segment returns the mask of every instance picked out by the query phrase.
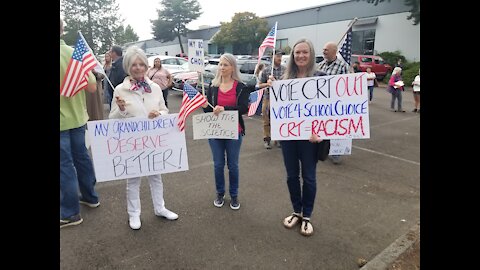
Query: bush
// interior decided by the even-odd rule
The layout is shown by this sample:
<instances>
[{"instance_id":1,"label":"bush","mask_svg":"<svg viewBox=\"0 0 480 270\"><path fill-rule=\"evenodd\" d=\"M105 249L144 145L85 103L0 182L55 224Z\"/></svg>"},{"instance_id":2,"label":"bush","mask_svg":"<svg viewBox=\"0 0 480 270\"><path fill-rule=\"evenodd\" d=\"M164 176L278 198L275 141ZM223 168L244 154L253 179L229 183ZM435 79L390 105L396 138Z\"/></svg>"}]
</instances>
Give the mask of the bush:
<instances>
[{"instance_id":1,"label":"bush","mask_svg":"<svg viewBox=\"0 0 480 270\"><path fill-rule=\"evenodd\" d=\"M383 58L385 62L389 64L394 68L399 58L402 59L402 62L404 66L407 62L405 58L401 53L399 50L392 52L383 52L379 54L378 55Z\"/></svg>"},{"instance_id":2,"label":"bush","mask_svg":"<svg viewBox=\"0 0 480 270\"><path fill-rule=\"evenodd\" d=\"M418 73L420 66L420 62L412 62L414 63L409 63L405 65L404 64L404 69L402 71L402 77L404 82L406 86L411 86L412 83Z\"/></svg>"}]
</instances>

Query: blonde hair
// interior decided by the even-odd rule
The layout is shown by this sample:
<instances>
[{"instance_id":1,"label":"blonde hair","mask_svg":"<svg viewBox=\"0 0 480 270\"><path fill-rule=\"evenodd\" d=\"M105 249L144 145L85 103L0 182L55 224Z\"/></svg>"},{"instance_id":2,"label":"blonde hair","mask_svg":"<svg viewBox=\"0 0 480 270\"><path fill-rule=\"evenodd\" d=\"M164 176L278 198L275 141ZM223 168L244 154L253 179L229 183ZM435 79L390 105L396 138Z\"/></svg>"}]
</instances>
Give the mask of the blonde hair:
<instances>
[{"instance_id":1,"label":"blonde hair","mask_svg":"<svg viewBox=\"0 0 480 270\"><path fill-rule=\"evenodd\" d=\"M123 57L123 68L125 72L129 75L131 75L130 73L130 69L133 64L133 63L137 58L140 59L145 66L146 70L148 67L148 61L146 56L143 50L136 46L130 46L126 51L124 56Z\"/></svg>"},{"instance_id":2,"label":"blonde hair","mask_svg":"<svg viewBox=\"0 0 480 270\"><path fill-rule=\"evenodd\" d=\"M237 64L236 59L232 54L228 53L225 53L220 57L220 61L224 60L228 62L233 67L233 71L231 77L234 81L235 80L239 82L242 82L240 78L240 72L239 72ZM212 85L216 87L217 87L221 84L222 80L221 72L219 67L217 70L215 78L212 81Z\"/></svg>"},{"instance_id":3,"label":"blonde hair","mask_svg":"<svg viewBox=\"0 0 480 270\"><path fill-rule=\"evenodd\" d=\"M257 66L256 66L254 74L257 76L259 76L259 73L264 69L265 65L264 63L259 63L261 64L257 64Z\"/></svg>"},{"instance_id":4,"label":"blonde hair","mask_svg":"<svg viewBox=\"0 0 480 270\"><path fill-rule=\"evenodd\" d=\"M312 42L305 38L302 38L295 43L290 53L289 61L287 62L287 66L284 74L281 79L292 79L297 77L298 71L298 67L295 62L294 56L295 48L298 44L302 43L306 43L309 46L310 58L307 65L307 77L312 77L315 71L315 53L314 48Z\"/></svg>"}]
</instances>

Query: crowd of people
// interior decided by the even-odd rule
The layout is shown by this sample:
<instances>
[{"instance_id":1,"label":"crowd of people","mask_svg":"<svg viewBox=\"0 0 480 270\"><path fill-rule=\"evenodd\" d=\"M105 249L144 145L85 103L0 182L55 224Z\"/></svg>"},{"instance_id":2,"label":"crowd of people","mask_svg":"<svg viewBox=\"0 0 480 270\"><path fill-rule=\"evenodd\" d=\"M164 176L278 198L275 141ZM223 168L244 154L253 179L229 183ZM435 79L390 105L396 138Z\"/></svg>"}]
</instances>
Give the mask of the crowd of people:
<instances>
[{"instance_id":1,"label":"crowd of people","mask_svg":"<svg viewBox=\"0 0 480 270\"><path fill-rule=\"evenodd\" d=\"M168 90L172 83L172 76L161 64L160 59L155 59L154 66L148 69L148 62L144 51L136 46L128 47L124 56L120 46L114 45L105 55L104 74L94 71L90 72L85 90L72 97L60 96L60 228L80 224L83 220L80 213L80 204L95 208L101 204L95 189L96 180L91 158L85 145L85 131L87 120L103 120L103 102L110 105L109 118L147 117L151 119L169 113L167 105ZM208 139L213 161L213 172L215 180L215 197L212 205L219 208L225 204L226 192L225 165L228 169L228 194L230 198L229 205L232 210L239 210L241 204L239 198L240 174L239 158L246 127L242 116L248 112L249 91L241 79L235 56L226 52L220 58L218 70L206 94L206 101L202 106L205 113L210 112L217 116L224 111L238 111L238 139ZM271 150L273 144L281 148L286 175L286 182L292 209L290 214L283 218L283 225L289 229L300 226L300 233L305 236L311 236L314 231L312 216L317 191L316 176L320 139L314 132L308 140L284 140L277 142L271 140L270 127L270 104L269 91L264 91L262 99L263 137L264 147ZM280 63L284 51L276 50L272 65L258 66L255 72L258 89L270 87L275 80L303 78L349 73L348 64L337 56L338 46L333 42L327 42L323 48L324 60L317 65L315 61L315 51L311 40L302 38L293 45L286 67ZM127 178L126 193L128 224L135 231L141 228L141 210L140 193L141 177ZM161 174L148 176L155 215L170 220L177 220L179 215L165 207L163 184ZM405 112L402 107L402 94L404 87L401 75L402 67L396 66L388 83L388 91L392 94L391 109L400 112ZM60 39L60 55L61 83L65 75L67 66L74 50ZM420 73L413 82L415 105L414 112L420 112ZM367 69L367 83L369 91L369 101L372 102L374 85L376 78L375 73ZM340 163L340 156L332 156L332 161L336 164ZM63 23L60 19L60 36L63 36ZM397 100L397 110L393 107Z\"/></svg>"}]
</instances>

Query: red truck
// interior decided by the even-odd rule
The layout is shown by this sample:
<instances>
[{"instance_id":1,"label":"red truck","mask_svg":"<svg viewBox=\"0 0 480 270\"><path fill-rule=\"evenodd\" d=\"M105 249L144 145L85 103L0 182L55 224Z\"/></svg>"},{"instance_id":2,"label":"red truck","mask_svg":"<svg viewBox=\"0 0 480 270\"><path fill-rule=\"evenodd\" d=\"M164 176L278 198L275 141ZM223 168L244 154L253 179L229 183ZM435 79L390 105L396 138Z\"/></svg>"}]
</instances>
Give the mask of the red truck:
<instances>
[{"instance_id":1,"label":"red truck","mask_svg":"<svg viewBox=\"0 0 480 270\"><path fill-rule=\"evenodd\" d=\"M361 72L366 72L366 70L369 66L371 69L371 71L375 73L377 79L381 81L386 75L386 74L391 72L393 68L388 64L385 63L383 59L379 56L373 55L358 55L352 54L351 56L351 60L352 66L355 62L359 62L359 68Z\"/></svg>"}]
</instances>

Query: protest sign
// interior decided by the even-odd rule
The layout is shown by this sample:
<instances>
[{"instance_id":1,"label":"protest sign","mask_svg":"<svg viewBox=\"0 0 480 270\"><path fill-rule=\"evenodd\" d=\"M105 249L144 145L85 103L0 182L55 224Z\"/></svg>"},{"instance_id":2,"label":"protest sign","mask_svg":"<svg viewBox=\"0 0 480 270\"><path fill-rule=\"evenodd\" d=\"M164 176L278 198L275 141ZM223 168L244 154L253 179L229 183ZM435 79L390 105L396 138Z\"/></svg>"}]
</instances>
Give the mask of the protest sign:
<instances>
[{"instance_id":1,"label":"protest sign","mask_svg":"<svg viewBox=\"0 0 480 270\"><path fill-rule=\"evenodd\" d=\"M185 132L180 132L177 126L177 122L178 114L170 114L157 117L153 119L143 118L133 118L92 121L87 122L88 128L88 136L90 141L96 178L98 182L174 172L188 170L188 162L185 136Z\"/></svg>"},{"instance_id":2,"label":"protest sign","mask_svg":"<svg viewBox=\"0 0 480 270\"><path fill-rule=\"evenodd\" d=\"M331 141L330 139L330 148L329 155L351 155L352 147L352 141L351 139L339 140L332 139Z\"/></svg>"},{"instance_id":3,"label":"protest sign","mask_svg":"<svg viewBox=\"0 0 480 270\"><path fill-rule=\"evenodd\" d=\"M189 70L193 71L202 72L204 71L204 55L203 40L201 39L188 39L188 56Z\"/></svg>"},{"instance_id":4,"label":"protest sign","mask_svg":"<svg viewBox=\"0 0 480 270\"><path fill-rule=\"evenodd\" d=\"M270 90L270 102L271 134L272 140L308 140L312 133L316 133L322 139L370 139L369 126L368 91L365 73L355 73L353 74L346 74L314 77L274 81Z\"/></svg>"},{"instance_id":5,"label":"protest sign","mask_svg":"<svg viewBox=\"0 0 480 270\"><path fill-rule=\"evenodd\" d=\"M238 139L238 111L223 111L217 116L214 115L213 112L209 113L199 114L192 116L193 126L193 134L194 140L201 139L208 139L212 138L217 139Z\"/></svg>"}]
</instances>

